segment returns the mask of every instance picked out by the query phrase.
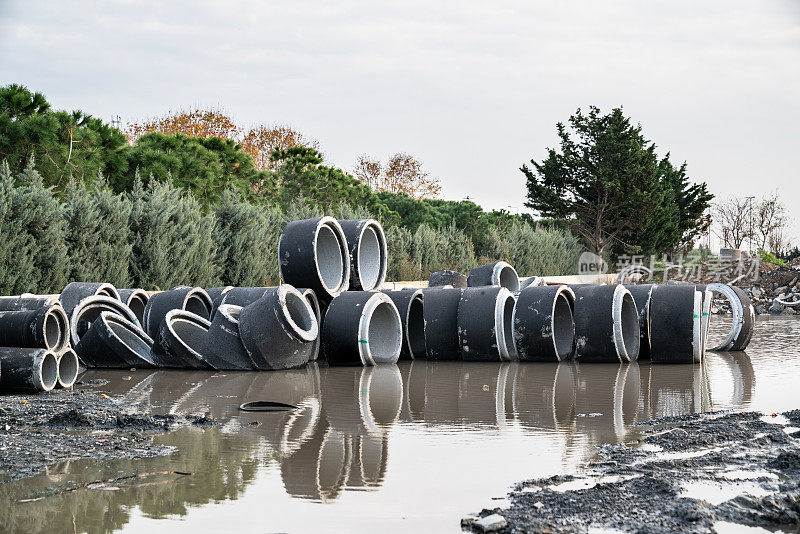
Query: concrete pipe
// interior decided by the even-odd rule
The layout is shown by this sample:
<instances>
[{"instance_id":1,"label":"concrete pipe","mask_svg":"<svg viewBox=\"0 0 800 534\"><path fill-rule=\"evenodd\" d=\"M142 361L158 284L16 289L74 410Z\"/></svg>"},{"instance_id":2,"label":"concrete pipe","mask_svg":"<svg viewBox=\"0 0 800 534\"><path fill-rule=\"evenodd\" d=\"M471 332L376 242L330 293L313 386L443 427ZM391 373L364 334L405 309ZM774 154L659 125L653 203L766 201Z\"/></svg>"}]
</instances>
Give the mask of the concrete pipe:
<instances>
[{"instance_id":1,"label":"concrete pipe","mask_svg":"<svg viewBox=\"0 0 800 534\"><path fill-rule=\"evenodd\" d=\"M459 341L459 350L462 360L496 362L516 360L517 354L514 342L513 319L515 299L509 290L503 287L494 286L492 287L472 287L464 289L460 299L457 317L457 333Z\"/></svg>"},{"instance_id":2,"label":"concrete pipe","mask_svg":"<svg viewBox=\"0 0 800 534\"><path fill-rule=\"evenodd\" d=\"M499 261L494 263L474 268L470 272L467 281L468 287L493 286L499 286L507 288L511 292L519 291L520 287L520 282L516 270L509 264L503 261Z\"/></svg>"},{"instance_id":3,"label":"concrete pipe","mask_svg":"<svg viewBox=\"0 0 800 534\"><path fill-rule=\"evenodd\" d=\"M149 300L145 309L143 325L144 330L152 339L156 340L159 334L163 320L171 310L178 310L187 311L206 320L210 320L213 304L211 299L203 288L183 286L155 294Z\"/></svg>"},{"instance_id":4,"label":"concrete pipe","mask_svg":"<svg viewBox=\"0 0 800 534\"><path fill-rule=\"evenodd\" d=\"M571 285L576 297L574 312L576 343L575 359L584 362L624 362L635 361L638 357L640 346L639 318L635 303L629 291L620 285Z\"/></svg>"},{"instance_id":5,"label":"concrete pipe","mask_svg":"<svg viewBox=\"0 0 800 534\"><path fill-rule=\"evenodd\" d=\"M207 363L216 370L254 370L255 366L242 342L239 331L239 315L243 307L229 304L221 304L217 309L200 352Z\"/></svg>"},{"instance_id":6,"label":"concrete pipe","mask_svg":"<svg viewBox=\"0 0 800 534\"><path fill-rule=\"evenodd\" d=\"M79 361L76 353L72 349L68 348L57 355L58 365L58 373L57 382L55 387L60 388L68 388L73 386L77 378L79 367Z\"/></svg>"},{"instance_id":7,"label":"concrete pipe","mask_svg":"<svg viewBox=\"0 0 800 534\"><path fill-rule=\"evenodd\" d=\"M31 311L55 304L60 304L57 298L49 296L45 297L8 296L4 296L0 298L0 311Z\"/></svg>"},{"instance_id":8,"label":"concrete pipe","mask_svg":"<svg viewBox=\"0 0 800 534\"><path fill-rule=\"evenodd\" d=\"M660 285L653 288L650 301L650 338L651 342L650 357L652 363L700 363L702 356L702 328L701 324L702 302L702 294L696 290L694 285Z\"/></svg>"},{"instance_id":9,"label":"concrete pipe","mask_svg":"<svg viewBox=\"0 0 800 534\"><path fill-rule=\"evenodd\" d=\"M92 322L91 327L75 346L74 349L83 364L90 368L152 368L158 366L151 356L151 348L154 342L137 324L118 315L106 311L101 313L98 319Z\"/></svg>"},{"instance_id":10,"label":"concrete pipe","mask_svg":"<svg viewBox=\"0 0 800 534\"><path fill-rule=\"evenodd\" d=\"M701 358L705 358L706 351L708 350L708 337L710 326L710 321L711 309L713 298L713 292L707 289L707 285L698 285L697 290L701 293L702 301L701 328L701 337L702 351Z\"/></svg>"},{"instance_id":11,"label":"concrete pipe","mask_svg":"<svg viewBox=\"0 0 800 534\"><path fill-rule=\"evenodd\" d=\"M317 322L319 331L321 331L322 323L322 310L319 299L317 297L315 292L309 288L298 288L298 290L308 302L314 312ZM320 350L320 338L319 334L313 342L312 350L311 352L310 361L318 361Z\"/></svg>"},{"instance_id":12,"label":"concrete pipe","mask_svg":"<svg viewBox=\"0 0 800 534\"><path fill-rule=\"evenodd\" d=\"M557 362L573 359L575 350L575 326L573 318L573 310L575 295L569 287L562 285L558 286L529 286L521 290L517 298L513 318L513 335L519 361Z\"/></svg>"},{"instance_id":13,"label":"concrete pipe","mask_svg":"<svg viewBox=\"0 0 800 534\"><path fill-rule=\"evenodd\" d=\"M67 315L71 315L75 307L85 298L91 296L105 296L121 300L119 292L112 284L105 283L73 282L65 286L58 298L65 310Z\"/></svg>"},{"instance_id":14,"label":"concrete pipe","mask_svg":"<svg viewBox=\"0 0 800 534\"><path fill-rule=\"evenodd\" d=\"M454 288L467 288L467 276L459 272L450 270L441 270L432 273L429 278L428 287L433 287L450 286Z\"/></svg>"},{"instance_id":15,"label":"concrete pipe","mask_svg":"<svg viewBox=\"0 0 800 534\"><path fill-rule=\"evenodd\" d=\"M140 324L143 324L144 314L145 309L150 297L143 289L136 288L134 289L120 289L119 292L120 300L129 307L137 318Z\"/></svg>"},{"instance_id":16,"label":"concrete pipe","mask_svg":"<svg viewBox=\"0 0 800 534\"><path fill-rule=\"evenodd\" d=\"M239 316L239 330L242 341L256 368L262 370L276 370L294 368L306 364L311 356L314 340L319 336L319 328L314 312L308 302L298 290L287 283L270 290L260 299L242 309Z\"/></svg>"},{"instance_id":17,"label":"concrete pipe","mask_svg":"<svg viewBox=\"0 0 800 534\"><path fill-rule=\"evenodd\" d=\"M69 322L66 314L60 305L54 304L30 311L6 311L0 312L0 346L35 348L44 348L57 353L63 351L69 344Z\"/></svg>"},{"instance_id":18,"label":"concrete pipe","mask_svg":"<svg viewBox=\"0 0 800 534\"><path fill-rule=\"evenodd\" d=\"M428 360L459 360L458 311L462 293L467 289L459 288L435 288L423 290L423 298L424 304L423 309L425 348L425 355Z\"/></svg>"},{"instance_id":19,"label":"concrete pipe","mask_svg":"<svg viewBox=\"0 0 800 534\"><path fill-rule=\"evenodd\" d=\"M207 369L211 367L203 358L202 353L211 324L206 318L185 310L173 309L168 312L161 323L158 335L153 346L152 357L154 361L164 367L199 369Z\"/></svg>"},{"instance_id":20,"label":"concrete pipe","mask_svg":"<svg viewBox=\"0 0 800 534\"><path fill-rule=\"evenodd\" d=\"M755 311L751 301L744 291L737 287L719 283L708 284L707 289L713 293L722 295L729 302L732 315L732 321L731 328L723 340L707 350L713 351L738 351L745 350L752 338L755 322Z\"/></svg>"},{"instance_id":21,"label":"concrete pipe","mask_svg":"<svg viewBox=\"0 0 800 534\"><path fill-rule=\"evenodd\" d=\"M399 360L412 360L425 357L424 319L423 292L419 288L412 290L390 291L383 292L392 300L400 314L404 338Z\"/></svg>"},{"instance_id":22,"label":"concrete pipe","mask_svg":"<svg viewBox=\"0 0 800 534\"><path fill-rule=\"evenodd\" d=\"M233 287L224 294L220 303L242 307L246 306L256 301L265 295L269 291L275 289L274 287Z\"/></svg>"},{"instance_id":23,"label":"concrete pipe","mask_svg":"<svg viewBox=\"0 0 800 534\"><path fill-rule=\"evenodd\" d=\"M347 243L350 260L350 275L349 290L354 291L368 291L381 288L386 278L387 264L387 248L385 235L381 224L373 219L359 219L357 220L342 220L338 221L344 233Z\"/></svg>"},{"instance_id":24,"label":"concrete pipe","mask_svg":"<svg viewBox=\"0 0 800 534\"><path fill-rule=\"evenodd\" d=\"M0 352L0 391L24 391L33 392L50 391L55 387L58 377L58 362L56 354L46 348L35 348L1 347Z\"/></svg>"},{"instance_id":25,"label":"concrete pipe","mask_svg":"<svg viewBox=\"0 0 800 534\"><path fill-rule=\"evenodd\" d=\"M283 281L296 287L307 287L313 289L320 299L336 296L348 289L350 282L350 263L346 237L339 223L330 216L312 219L293 221L288 223L282 234L278 244L280 273Z\"/></svg>"},{"instance_id":26,"label":"concrete pipe","mask_svg":"<svg viewBox=\"0 0 800 534\"><path fill-rule=\"evenodd\" d=\"M135 324L138 322L136 317L129 307L124 304L118 299L111 297L98 295L88 297L81 301L74 309L70 318L70 340L73 347L77 347L82 336L88 331L91 326L92 322L99 318L102 312L110 312L120 316Z\"/></svg>"},{"instance_id":27,"label":"concrete pipe","mask_svg":"<svg viewBox=\"0 0 800 534\"><path fill-rule=\"evenodd\" d=\"M224 286L220 287L208 288L205 290L211 299L212 303L212 315L211 313L212 320L217 308L222 302L224 295L234 286Z\"/></svg>"},{"instance_id":28,"label":"concrete pipe","mask_svg":"<svg viewBox=\"0 0 800 534\"><path fill-rule=\"evenodd\" d=\"M650 360L650 350L651 346L650 335L650 302L652 291L656 284L630 284L624 286L631 294L634 300L639 316L640 341L639 360Z\"/></svg>"},{"instance_id":29,"label":"concrete pipe","mask_svg":"<svg viewBox=\"0 0 800 534\"><path fill-rule=\"evenodd\" d=\"M346 292L333 299L326 312L322 332L322 349L330 365L372 365L398 362L403 339L400 314L391 299L383 293L361 292Z\"/></svg>"}]
</instances>

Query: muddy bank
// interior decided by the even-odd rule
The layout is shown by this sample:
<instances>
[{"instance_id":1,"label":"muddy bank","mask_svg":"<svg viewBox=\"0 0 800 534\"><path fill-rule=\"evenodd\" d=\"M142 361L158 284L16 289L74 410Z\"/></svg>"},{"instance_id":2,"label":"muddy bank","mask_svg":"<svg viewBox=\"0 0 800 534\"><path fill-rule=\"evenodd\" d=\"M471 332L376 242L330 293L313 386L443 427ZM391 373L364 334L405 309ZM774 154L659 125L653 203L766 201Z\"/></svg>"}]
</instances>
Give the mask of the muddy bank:
<instances>
[{"instance_id":1,"label":"muddy bank","mask_svg":"<svg viewBox=\"0 0 800 534\"><path fill-rule=\"evenodd\" d=\"M141 407L121 404L116 398L103 392L101 384L77 384L75 390L56 390L46 393L27 395L0 395L0 482L31 476L36 474L46 467L60 461L81 459L144 458L172 453L174 448L153 444L155 434L166 432L189 425L210 425L214 422L203 416L151 415ZM80 389L90 385L100 389Z\"/></svg>"},{"instance_id":2,"label":"muddy bank","mask_svg":"<svg viewBox=\"0 0 800 534\"><path fill-rule=\"evenodd\" d=\"M767 417L756 413L694 415L656 420L642 427L642 438L633 443L606 445L598 448L598 459L573 475L526 481L517 485L509 495L510 507L484 510L480 514L462 521L464 530L481 531L474 521L497 513L505 519L494 523L497 532L586 532L594 528L631 532L714 532L730 523L794 532L800 530L800 427L800 409Z\"/></svg>"}]
</instances>

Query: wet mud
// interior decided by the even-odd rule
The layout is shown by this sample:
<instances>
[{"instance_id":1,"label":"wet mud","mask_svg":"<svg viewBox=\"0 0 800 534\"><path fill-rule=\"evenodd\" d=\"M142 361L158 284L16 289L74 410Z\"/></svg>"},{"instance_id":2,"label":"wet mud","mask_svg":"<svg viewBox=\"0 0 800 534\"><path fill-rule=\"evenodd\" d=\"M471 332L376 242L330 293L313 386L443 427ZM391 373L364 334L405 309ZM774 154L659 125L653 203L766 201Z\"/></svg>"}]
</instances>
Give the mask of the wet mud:
<instances>
[{"instance_id":1,"label":"wet mud","mask_svg":"<svg viewBox=\"0 0 800 534\"><path fill-rule=\"evenodd\" d=\"M174 451L173 447L156 444L152 441L155 435L190 425L205 426L214 424L209 417L195 415L153 415L144 407L120 402L120 397L103 392L102 381L89 384L79 382L74 390L55 390L46 393L23 395L0 395L0 483L38 474L47 467L59 462L80 459L104 460L120 458L136 459L168 454Z\"/></svg>"},{"instance_id":2,"label":"wet mud","mask_svg":"<svg viewBox=\"0 0 800 534\"><path fill-rule=\"evenodd\" d=\"M624 532L717 532L720 528L735 524L791 532L800 531L800 409L782 414L736 413L716 413L665 418L643 424L643 436L634 442L599 445L597 459L571 475L561 475L523 482L515 486L508 498L510 505L505 508L486 509L462 520L462 529L478 532L477 520L496 513L506 519L506 526L496 532L587 532L598 528Z\"/></svg>"}]
</instances>

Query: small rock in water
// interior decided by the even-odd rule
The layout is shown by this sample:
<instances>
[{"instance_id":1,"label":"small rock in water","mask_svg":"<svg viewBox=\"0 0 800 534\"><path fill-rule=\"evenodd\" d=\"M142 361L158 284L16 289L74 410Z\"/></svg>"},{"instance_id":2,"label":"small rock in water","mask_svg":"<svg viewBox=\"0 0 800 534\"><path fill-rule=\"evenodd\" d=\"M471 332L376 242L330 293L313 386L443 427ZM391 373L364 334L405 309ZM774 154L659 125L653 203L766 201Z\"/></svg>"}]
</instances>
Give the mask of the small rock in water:
<instances>
[{"instance_id":1,"label":"small rock in water","mask_svg":"<svg viewBox=\"0 0 800 534\"><path fill-rule=\"evenodd\" d=\"M759 315L763 314L767 312L767 308L762 304L759 304L755 309L756 314L760 314Z\"/></svg>"},{"instance_id":2,"label":"small rock in water","mask_svg":"<svg viewBox=\"0 0 800 534\"><path fill-rule=\"evenodd\" d=\"M474 525L483 532L493 532L504 529L507 525L506 519L502 516L498 514L492 514L474 522Z\"/></svg>"},{"instance_id":3,"label":"small rock in water","mask_svg":"<svg viewBox=\"0 0 800 534\"><path fill-rule=\"evenodd\" d=\"M770 307L769 309L769 313L771 314L775 314L777 315L782 313L784 308L784 306L777 303L773 303Z\"/></svg>"}]
</instances>

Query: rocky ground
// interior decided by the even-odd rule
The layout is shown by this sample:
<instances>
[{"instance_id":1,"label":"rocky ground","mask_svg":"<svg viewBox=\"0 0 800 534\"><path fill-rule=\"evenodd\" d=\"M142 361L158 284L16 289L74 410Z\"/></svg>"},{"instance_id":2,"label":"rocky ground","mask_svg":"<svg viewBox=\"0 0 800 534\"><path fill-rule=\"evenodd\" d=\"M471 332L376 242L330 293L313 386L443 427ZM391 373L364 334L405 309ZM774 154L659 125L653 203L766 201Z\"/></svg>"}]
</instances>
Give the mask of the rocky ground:
<instances>
[{"instance_id":1,"label":"rocky ground","mask_svg":"<svg viewBox=\"0 0 800 534\"><path fill-rule=\"evenodd\" d=\"M629 532L716 532L732 523L788 532L800 532L800 427L800 409L780 415L764 416L754 413L694 415L663 419L648 423L641 440L634 443L608 445L598 448L598 460L575 474L519 483L510 494L508 508L487 509L462 521L462 529L469 531L523 532L585 532L596 529Z\"/></svg>"},{"instance_id":2,"label":"rocky ground","mask_svg":"<svg viewBox=\"0 0 800 534\"><path fill-rule=\"evenodd\" d=\"M78 383L74 390L56 390L46 393L26 395L0 395L0 482L34 475L56 462L85 458L98 460L123 457L140 458L171 453L171 448L153 444L154 435L189 425L206 425L214 423L205 417L164 415L151 415L137 406L123 406L114 398L97 389L81 389L85 384ZM97 387L103 384L90 384Z\"/></svg>"},{"instance_id":3,"label":"rocky ground","mask_svg":"<svg viewBox=\"0 0 800 534\"><path fill-rule=\"evenodd\" d=\"M788 302L800 301L800 259L797 259L788 267L778 267L763 263L759 279L743 286L754 305L758 314L768 313L772 315L787 314L800 314L800 305L792 306L786 306L774 301L775 297Z\"/></svg>"}]
</instances>

